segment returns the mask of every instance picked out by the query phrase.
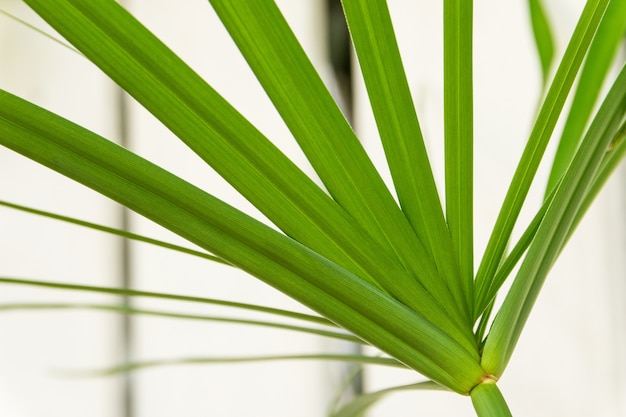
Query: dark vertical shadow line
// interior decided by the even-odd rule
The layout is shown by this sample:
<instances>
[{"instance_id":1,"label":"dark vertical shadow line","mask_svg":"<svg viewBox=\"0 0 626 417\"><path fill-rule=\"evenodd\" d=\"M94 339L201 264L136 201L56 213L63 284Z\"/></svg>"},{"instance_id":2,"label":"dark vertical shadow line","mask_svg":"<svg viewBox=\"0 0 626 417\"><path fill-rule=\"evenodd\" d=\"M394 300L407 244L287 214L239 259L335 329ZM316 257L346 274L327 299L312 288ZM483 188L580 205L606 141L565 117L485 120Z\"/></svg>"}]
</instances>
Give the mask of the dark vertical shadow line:
<instances>
[{"instance_id":1,"label":"dark vertical shadow line","mask_svg":"<svg viewBox=\"0 0 626 417\"><path fill-rule=\"evenodd\" d=\"M336 97L348 121L351 122L353 108L352 85L352 46L349 33L340 0L327 0L327 35L329 58L335 77L339 97Z\"/></svg>"},{"instance_id":2,"label":"dark vertical shadow line","mask_svg":"<svg viewBox=\"0 0 626 417\"><path fill-rule=\"evenodd\" d=\"M129 100L125 91L120 88L115 87L119 145L128 148L130 144ZM133 354L133 323L131 315L123 314L120 317L120 333L117 339L120 344L121 363L131 363ZM119 284L121 288L132 288L132 250L131 243L128 239L120 238L119 253L120 277ZM134 390L132 373L123 373L120 377L120 415L124 417L134 417ZM130 210L120 205L119 212L119 225L122 230L130 230L131 225ZM132 300L127 296L121 296L121 302L124 307L132 307Z\"/></svg>"},{"instance_id":3,"label":"dark vertical shadow line","mask_svg":"<svg viewBox=\"0 0 626 417\"><path fill-rule=\"evenodd\" d=\"M353 80L352 73L353 69L352 46L350 36L341 4L341 0L327 0L327 13L326 24L329 58L336 82L337 90L339 90L334 92L340 97L336 98L348 122L352 125L353 109L353 95L352 86ZM356 396L364 393L364 382L363 367L357 364L355 365L347 365L345 375L352 378L350 386L351 394ZM353 344L349 347L354 354L362 354L363 352L361 345Z\"/></svg>"}]
</instances>

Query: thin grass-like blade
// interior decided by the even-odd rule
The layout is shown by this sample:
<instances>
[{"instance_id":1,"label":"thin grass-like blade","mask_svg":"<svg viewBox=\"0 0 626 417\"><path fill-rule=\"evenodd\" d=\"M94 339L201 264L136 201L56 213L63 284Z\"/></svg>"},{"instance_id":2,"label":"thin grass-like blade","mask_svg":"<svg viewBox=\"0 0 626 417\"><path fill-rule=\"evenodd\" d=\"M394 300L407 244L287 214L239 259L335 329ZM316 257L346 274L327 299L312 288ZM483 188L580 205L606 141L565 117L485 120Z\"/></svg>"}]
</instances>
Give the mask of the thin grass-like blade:
<instances>
[{"instance_id":1,"label":"thin grass-like blade","mask_svg":"<svg viewBox=\"0 0 626 417\"><path fill-rule=\"evenodd\" d=\"M79 51L67 43L55 36L41 29L36 26L31 24L20 18L4 10L0 9L0 14L2 14L14 21L41 35L71 51L80 55L82 55Z\"/></svg>"},{"instance_id":2,"label":"thin grass-like blade","mask_svg":"<svg viewBox=\"0 0 626 417\"><path fill-rule=\"evenodd\" d=\"M350 362L374 365L397 367L404 367L393 359L361 355L335 354L327 354L321 353L319 354L272 355L259 356L219 357L197 357L169 359L146 361L123 364L101 370L85 371L63 372L68 375L88 377L97 376L108 376L115 375L120 373L133 372L150 368L170 366L210 364L215 365L222 364L249 363L275 361L284 361L305 360L328 361Z\"/></svg>"},{"instance_id":3,"label":"thin grass-like blade","mask_svg":"<svg viewBox=\"0 0 626 417\"><path fill-rule=\"evenodd\" d=\"M180 295L168 293L160 293L134 290L126 288L104 287L82 285L67 283L29 280L5 277L0 277L0 284L23 285L55 289L64 290L100 293L119 296L151 298L215 305L281 316L286 318L299 320L322 325L336 327L336 325L325 318L286 310L250 304L217 299L212 299L200 297Z\"/></svg>"},{"instance_id":4,"label":"thin grass-like blade","mask_svg":"<svg viewBox=\"0 0 626 417\"><path fill-rule=\"evenodd\" d=\"M573 98L570 111L566 120L554 160L547 187L546 194L555 187L558 180L563 174L571 161L587 126L604 81L617 53L619 45L623 45L626 32L626 0L611 0L591 45L580 75L580 79Z\"/></svg>"},{"instance_id":5,"label":"thin grass-like blade","mask_svg":"<svg viewBox=\"0 0 626 417\"><path fill-rule=\"evenodd\" d=\"M544 281L547 275L568 237L578 212L594 181L607 149L614 140L626 117L626 67L624 67L610 91L588 131L581 145L555 193L554 199L547 211L516 277L495 319L486 341L482 359L482 364L487 373L497 376L501 375L507 364Z\"/></svg>"},{"instance_id":6,"label":"thin grass-like blade","mask_svg":"<svg viewBox=\"0 0 626 417\"><path fill-rule=\"evenodd\" d=\"M263 320L256 320L204 315L176 313L156 310L137 308L121 305L99 304L55 303L15 303L13 304L0 304L0 312L24 310L30 311L43 310L86 310L112 312L122 314L140 315L174 319L218 322L223 323L266 327L297 332L312 334L319 336L348 341L354 343L363 343L361 340L350 334L333 331L293 325Z\"/></svg>"},{"instance_id":7,"label":"thin grass-like blade","mask_svg":"<svg viewBox=\"0 0 626 417\"><path fill-rule=\"evenodd\" d=\"M286 236L250 217L179 178L117 145L61 118L7 93L0 91L0 144L16 151L113 199L253 275L332 320L349 331L430 378L459 392L468 392L484 372L478 364L477 352L455 340L459 333L443 331L422 316L367 282Z\"/></svg>"},{"instance_id":8,"label":"thin grass-like blade","mask_svg":"<svg viewBox=\"0 0 626 417\"><path fill-rule=\"evenodd\" d=\"M542 71L543 86L547 85L554 56L554 44L552 32L549 20L542 0L528 0L528 6L535 43L539 57Z\"/></svg>"},{"instance_id":9,"label":"thin grass-like blade","mask_svg":"<svg viewBox=\"0 0 626 417\"><path fill-rule=\"evenodd\" d=\"M477 291L476 296L476 313L480 313L488 304L487 294L506 248L514 226L544 153L570 89L609 1L610 0L589 0L586 4L544 101L505 198L476 276Z\"/></svg>"},{"instance_id":10,"label":"thin grass-like blade","mask_svg":"<svg viewBox=\"0 0 626 417\"><path fill-rule=\"evenodd\" d=\"M417 383L393 387L373 392L358 395L356 398L345 405L338 410L329 415L329 417L361 417L374 405L390 394L402 391L423 390L445 390L445 388L431 381L425 381Z\"/></svg>"},{"instance_id":11,"label":"thin grass-like blade","mask_svg":"<svg viewBox=\"0 0 626 417\"><path fill-rule=\"evenodd\" d=\"M311 163L331 194L380 245L393 251L405 266L424 287L453 314L457 310L433 260L417 237L376 170L365 151L295 37L273 0L260 0L252 2L234 2L227 0L211 0L212 5ZM414 285L402 276L381 284L409 288ZM456 314L455 319L469 329L467 316ZM413 308L418 308L419 302L406 297L401 300ZM400 297L402 292L392 291L395 296Z\"/></svg>"},{"instance_id":12,"label":"thin grass-like blade","mask_svg":"<svg viewBox=\"0 0 626 417\"><path fill-rule=\"evenodd\" d=\"M421 131L406 77L386 1L344 0L343 6L378 129L401 207L416 233L435 263L453 297L454 307L467 317L468 310L466 294L468 290L460 281L458 263L447 227Z\"/></svg>"},{"instance_id":13,"label":"thin grass-like blade","mask_svg":"<svg viewBox=\"0 0 626 417\"><path fill-rule=\"evenodd\" d=\"M474 267L473 238L473 67L472 58L473 48L472 44L473 32L473 0L444 0L444 115L446 218L460 267L465 303L473 309L473 287Z\"/></svg>"},{"instance_id":14,"label":"thin grass-like blade","mask_svg":"<svg viewBox=\"0 0 626 417\"><path fill-rule=\"evenodd\" d=\"M77 225L83 227L115 235L128 239L150 244L183 253L199 257L216 262L228 265L231 264L220 258L206 253L155 239L133 233L123 230L89 222L78 219L28 207L0 200L0 206L2 206L29 213Z\"/></svg>"}]
</instances>

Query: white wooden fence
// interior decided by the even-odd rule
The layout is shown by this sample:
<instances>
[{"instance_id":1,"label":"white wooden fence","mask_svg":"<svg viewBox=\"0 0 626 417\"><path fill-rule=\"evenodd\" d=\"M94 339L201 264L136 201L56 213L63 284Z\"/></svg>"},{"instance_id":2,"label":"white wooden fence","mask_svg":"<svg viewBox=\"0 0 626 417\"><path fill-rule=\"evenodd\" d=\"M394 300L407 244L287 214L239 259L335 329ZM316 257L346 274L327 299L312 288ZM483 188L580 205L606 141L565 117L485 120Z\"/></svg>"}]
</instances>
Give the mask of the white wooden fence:
<instances>
[{"instance_id":1,"label":"white wooden fence","mask_svg":"<svg viewBox=\"0 0 626 417\"><path fill-rule=\"evenodd\" d=\"M349 348L316 337L252 327L133 316L127 337L123 318L103 311L0 311L0 417L62 416L66 417L253 416L324 416L346 372L340 365L315 362L294 362L226 365L169 366L139 371L127 377L80 377L67 371L100 369L122 362L128 345L135 360L316 352ZM613 179L575 235L549 279L501 385L515 416L626 416L626 173L623 168ZM241 301L305 311L301 306L252 278L228 268L134 242L125 254L119 238L0 207L0 276L5 276L105 286L121 286L126 267L134 288ZM120 138L120 119L128 120L128 147L252 214L259 214L144 110L130 100L122 117L119 110L120 92L100 71L79 55L0 15L0 87L33 101L107 137ZM540 91L539 69L532 43L525 1L476 0L475 25L476 196L477 254L482 251L528 132ZM208 4L199 0L126 0L125 5L265 133L304 166L304 159ZM405 64L436 171L441 179L442 144L441 4L425 0L389 1ZM5 149L0 149L0 199L112 226L121 225L123 209L107 199ZM325 37L325 0L283 0L278 3L315 63L332 85ZM392 395L371 410L370 416L473 416L469 399L445 393L406 392ZM2 284L0 303L39 302L117 303L115 297ZM383 161L359 73L355 73L355 126L377 162ZM582 0L546 0L557 28L560 52L582 6ZM365 389L371 390L420 380L416 374L368 367L364 376ZM241 312L165 302L136 300L134 306L182 312L237 316ZM129 220L131 231L176 242L181 239L132 214ZM42 28L47 27L18 0L0 0L0 7ZM543 190L536 189L529 198L538 206Z\"/></svg>"}]
</instances>

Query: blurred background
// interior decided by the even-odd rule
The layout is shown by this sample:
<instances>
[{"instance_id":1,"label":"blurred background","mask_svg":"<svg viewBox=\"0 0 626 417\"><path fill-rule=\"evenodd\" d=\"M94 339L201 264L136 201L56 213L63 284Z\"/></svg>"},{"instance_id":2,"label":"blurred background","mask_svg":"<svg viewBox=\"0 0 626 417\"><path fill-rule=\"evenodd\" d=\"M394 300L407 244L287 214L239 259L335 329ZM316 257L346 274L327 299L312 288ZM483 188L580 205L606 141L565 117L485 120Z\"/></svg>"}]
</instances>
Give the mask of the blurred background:
<instances>
[{"instance_id":1,"label":"blurred background","mask_svg":"<svg viewBox=\"0 0 626 417\"><path fill-rule=\"evenodd\" d=\"M79 303L122 304L181 313L253 318L261 316L236 310L180 302L131 299L79 292L0 284L0 417L62 416L66 417L253 416L325 417L354 371L352 366L314 361L164 366L106 377L78 376L72 372L104 369L124 362L182 358L356 351L354 346L318 337L259 327L142 316L125 317L111 312L88 310L2 310L13 303ZM500 386L515 416L626 416L626 170L623 163L567 246L546 284ZM238 270L201 259L6 208L0 206L0 276L164 292L253 303L306 312L304 307ZM253 207L86 59L23 25L0 14L0 87L34 102L123 145L254 216L263 218ZM475 187L476 255L480 256L524 145L542 93L540 67L533 43L526 1L476 0L474 53L475 129ZM206 0L125 0L121 2L293 159L311 172L306 161ZM279 6L383 174L388 178L369 104L346 33L339 4L332 0L279 0ZM389 0L389 4L411 89L439 185L443 179L442 8L440 2L421 0ZM189 246L179 238L101 196L4 148L0 148L0 199ZM474 416L469 399L447 393L407 391L391 394L370 410L369 416ZM554 31L558 61L585 2L580 0L545 0ZM350 385L346 391L370 391L423 380L413 372L369 366ZM19 0L0 0L0 8L50 33L55 33ZM541 203L548 164L541 168L539 186L533 189L519 223L525 226Z\"/></svg>"}]
</instances>

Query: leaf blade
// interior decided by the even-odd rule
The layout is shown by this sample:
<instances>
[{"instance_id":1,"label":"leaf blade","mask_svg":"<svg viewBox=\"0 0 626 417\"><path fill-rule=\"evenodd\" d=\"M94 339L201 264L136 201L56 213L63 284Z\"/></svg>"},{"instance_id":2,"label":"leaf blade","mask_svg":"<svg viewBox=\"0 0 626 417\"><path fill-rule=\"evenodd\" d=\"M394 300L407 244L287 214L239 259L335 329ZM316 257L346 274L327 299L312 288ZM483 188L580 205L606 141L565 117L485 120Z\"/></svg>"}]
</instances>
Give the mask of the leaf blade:
<instances>
[{"instance_id":1,"label":"leaf blade","mask_svg":"<svg viewBox=\"0 0 626 417\"><path fill-rule=\"evenodd\" d=\"M85 310L111 312L122 314L139 315L176 319L217 322L242 325L258 326L309 334L341 340L359 344L364 342L351 334L320 329L263 320L242 319L229 317L178 313L149 309L137 308L126 305L62 303L23 303L17 304L0 304L0 312L27 310L29 311L42 310Z\"/></svg>"},{"instance_id":2,"label":"leaf blade","mask_svg":"<svg viewBox=\"0 0 626 417\"><path fill-rule=\"evenodd\" d=\"M225 300L205 298L201 297L180 295L168 293L162 293L134 290L126 288L105 287L81 285L62 282L55 282L30 280L6 277L0 277L0 283L4 284L32 286L65 290L100 293L128 297L139 297L152 298L164 300L172 300L196 303L216 305L264 313L328 326L336 327L335 324L322 317L269 307L229 301Z\"/></svg>"},{"instance_id":3,"label":"leaf blade","mask_svg":"<svg viewBox=\"0 0 626 417\"><path fill-rule=\"evenodd\" d=\"M123 238L137 241L157 246L202 258L223 264L230 265L229 263L222 259L204 252L199 251L140 235L123 230L89 222L78 219L28 207L0 200L0 206L10 208L28 213L53 219L91 229L115 235Z\"/></svg>"},{"instance_id":4,"label":"leaf blade","mask_svg":"<svg viewBox=\"0 0 626 417\"><path fill-rule=\"evenodd\" d=\"M474 275L473 230L473 63L472 58L473 0L444 0L444 129L446 204L446 218L461 271L463 294L469 309L473 309L473 279Z\"/></svg>"}]
</instances>

